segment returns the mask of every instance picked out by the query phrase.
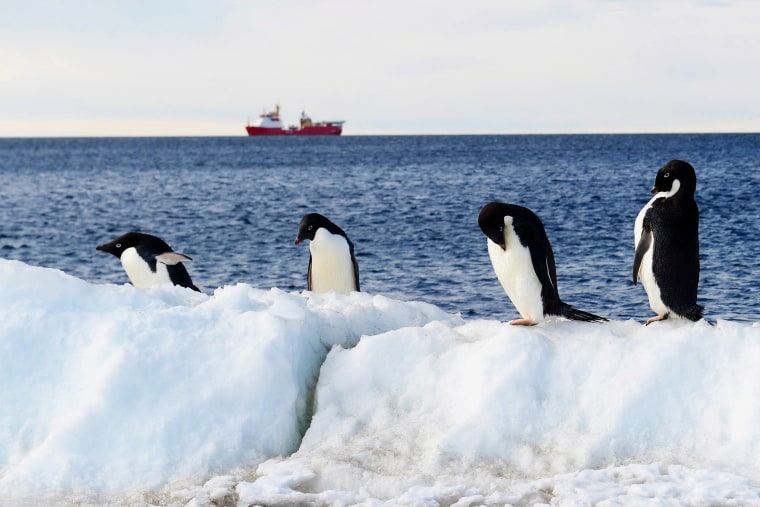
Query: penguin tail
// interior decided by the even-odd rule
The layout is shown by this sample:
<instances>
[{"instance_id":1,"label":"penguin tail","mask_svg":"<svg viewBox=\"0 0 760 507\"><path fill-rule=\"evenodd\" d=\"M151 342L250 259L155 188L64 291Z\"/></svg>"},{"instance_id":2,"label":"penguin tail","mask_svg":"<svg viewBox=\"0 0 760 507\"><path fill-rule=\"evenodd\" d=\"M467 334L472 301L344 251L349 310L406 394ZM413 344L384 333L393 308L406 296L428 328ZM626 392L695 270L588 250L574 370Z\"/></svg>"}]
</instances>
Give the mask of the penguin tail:
<instances>
[{"instance_id":1,"label":"penguin tail","mask_svg":"<svg viewBox=\"0 0 760 507\"><path fill-rule=\"evenodd\" d=\"M697 321L703 319L703 315L704 307L700 305L694 305L680 315L683 317L692 321Z\"/></svg>"},{"instance_id":2,"label":"penguin tail","mask_svg":"<svg viewBox=\"0 0 760 507\"><path fill-rule=\"evenodd\" d=\"M561 312L561 316L571 320L587 322L607 322L609 319L584 311L574 308L568 304L562 303Z\"/></svg>"}]
</instances>

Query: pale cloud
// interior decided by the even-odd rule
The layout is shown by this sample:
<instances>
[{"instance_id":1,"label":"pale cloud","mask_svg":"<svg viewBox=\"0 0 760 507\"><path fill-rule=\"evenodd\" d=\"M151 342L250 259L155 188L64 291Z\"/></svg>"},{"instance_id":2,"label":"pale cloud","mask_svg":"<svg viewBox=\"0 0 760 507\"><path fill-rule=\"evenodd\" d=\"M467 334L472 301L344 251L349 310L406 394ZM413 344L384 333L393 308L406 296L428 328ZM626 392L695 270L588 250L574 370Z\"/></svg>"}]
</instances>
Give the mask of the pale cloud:
<instances>
[{"instance_id":1,"label":"pale cloud","mask_svg":"<svg viewBox=\"0 0 760 507\"><path fill-rule=\"evenodd\" d=\"M228 1L35 2L36 8L0 4L7 12L0 25L0 136L87 135L242 135L245 118L281 102L286 120L294 121L304 107L315 118L346 119L345 134L690 131L760 131L757 83L760 78L759 43L760 5L750 1L686 2L577 0L568 2L416 1L355 2L342 0Z\"/></svg>"}]
</instances>

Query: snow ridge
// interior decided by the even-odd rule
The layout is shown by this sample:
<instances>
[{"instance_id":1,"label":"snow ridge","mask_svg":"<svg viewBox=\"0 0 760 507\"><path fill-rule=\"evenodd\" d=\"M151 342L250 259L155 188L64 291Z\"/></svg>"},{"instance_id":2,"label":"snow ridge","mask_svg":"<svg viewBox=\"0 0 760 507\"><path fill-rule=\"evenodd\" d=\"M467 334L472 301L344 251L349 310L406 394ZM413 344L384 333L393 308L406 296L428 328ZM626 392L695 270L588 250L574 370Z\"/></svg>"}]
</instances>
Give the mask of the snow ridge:
<instances>
[{"instance_id":1,"label":"snow ridge","mask_svg":"<svg viewBox=\"0 0 760 507\"><path fill-rule=\"evenodd\" d=\"M716 325L671 320L647 327L632 321L591 324L558 320L527 329L492 320L465 321L426 303L400 301L361 292L349 295L292 293L240 284L219 288L210 296L170 285L139 290L129 285L93 285L58 271L0 259L0 456L0 505L20 503L142 505L532 505L539 503L578 505L760 505L760 435L755 428L760 416L760 324L718 321Z\"/></svg>"}]
</instances>

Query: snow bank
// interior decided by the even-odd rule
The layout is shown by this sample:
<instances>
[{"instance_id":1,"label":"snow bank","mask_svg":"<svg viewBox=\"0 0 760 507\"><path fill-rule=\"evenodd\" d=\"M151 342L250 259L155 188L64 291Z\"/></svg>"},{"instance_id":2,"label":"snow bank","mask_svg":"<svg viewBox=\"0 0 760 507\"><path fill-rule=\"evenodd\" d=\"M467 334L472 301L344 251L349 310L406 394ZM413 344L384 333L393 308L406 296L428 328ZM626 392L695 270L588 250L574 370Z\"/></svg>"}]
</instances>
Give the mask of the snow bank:
<instances>
[{"instance_id":1,"label":"snow bank","mask_svg":"<svg viewBox=\"0 0 760 507\"><path fill-rule=\"evenodd\" d=\"M633 321L594 325L572 322L556 322L533 328L521 328L493 321L476 321L461 325L439 322L365 338L352 350L333 349L323 367L317 392L318 410L298 452L292 457L315 474L304 487L308 490L359 490L364 486L380 497L393 497L416 486L444 482L457 485L463 475L481 493L493 494L516 479L544 477L629 463L659 463L728 471L760 481L760 398L760 326L722 322L713 327L704 322L671 321L647 328Z\"/></svg>"},{"instance_id":2,"label":"snow bank","mask_svg":"<svg viewBox=\"0 0 760 507\"><path fill-rule=\"evenodd\" d=\"M295 452L309 420L309 400L321 363L332 344L354 344L361 336L452 317L428 304L396 302L380 296L300 295L239 285L218 289L212 297L174 286L138 290L129 285L92 285L56 270L32 267L18 262L0 260L0 407L0 495L96 494L137 488L150 489L187 476L205 476L239 466L251 466L271 457Z\"/></svg>"},{"instance_id":3,"label":"snow bank","mask_svg":"<svg viewBox=\"0 0 760 507\"><path fill-rule=\"evenodd\" d=\"M128 503L199 506L218 505L532 505L540 503L563 505L760 505L760 374L760 323L666 321L647 327L632 321L597 324L557 321L526 329L491 320L465 321L424 303L396 301L368 294L316 295L257 289L244 284L219 288L210 296L171 286L140 290L127 285L94 285L53 270L0 259L0 498L30 501L41 498L66 504L108 499L111 504Z\"/></svg>"}]
</instances>

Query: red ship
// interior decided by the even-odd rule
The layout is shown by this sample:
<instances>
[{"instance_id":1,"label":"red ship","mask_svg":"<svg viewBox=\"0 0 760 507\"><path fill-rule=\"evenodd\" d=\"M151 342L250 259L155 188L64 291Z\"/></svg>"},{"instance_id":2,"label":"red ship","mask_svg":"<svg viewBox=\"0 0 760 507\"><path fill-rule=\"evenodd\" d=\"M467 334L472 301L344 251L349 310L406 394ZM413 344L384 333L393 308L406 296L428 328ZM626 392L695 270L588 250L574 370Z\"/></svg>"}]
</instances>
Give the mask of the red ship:
<instances>
[{"instance_id":1,"label":"red ship","mask_svg":"<svg viewBox=\"0 0 760 507\"><path fill-rule=\"evenodd\" d=\"M314 122L303 111L300 120L300 125L283 126L280 116L280 107L278 103L272 112L263 112L251 125L250 121L246 128L246 130L249 136L273 136L294 135L298 136L315 135L321 136L326 135L341 135L344 121L336 121Z\"/></svg>"}]
</instances>

